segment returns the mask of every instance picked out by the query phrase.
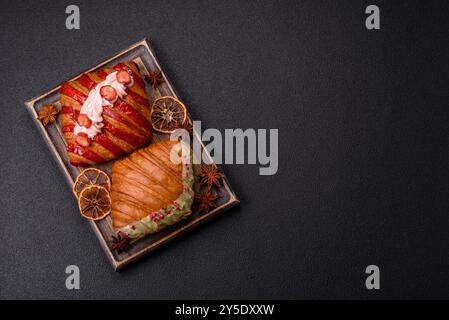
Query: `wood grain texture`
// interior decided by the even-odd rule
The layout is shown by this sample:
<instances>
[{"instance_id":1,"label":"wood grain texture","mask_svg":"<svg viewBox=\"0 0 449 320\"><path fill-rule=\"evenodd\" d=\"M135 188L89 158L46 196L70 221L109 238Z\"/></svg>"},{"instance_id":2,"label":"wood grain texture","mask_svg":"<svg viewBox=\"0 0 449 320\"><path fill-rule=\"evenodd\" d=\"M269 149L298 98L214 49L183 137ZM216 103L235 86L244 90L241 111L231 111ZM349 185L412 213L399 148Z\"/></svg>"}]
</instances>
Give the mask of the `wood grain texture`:
<instances>
[{"instance_id":1,"label":"wood grain texture","mask_svg":"<svg viewBox=\"0 0 449 320\"><path fill-rule=\"evenodd\" d=\"M117 271L164 245L211 218L239 204L238 199L225 176L222 186L216 191L220 196L217 208L204 215L194 211L189 218L152 235L148 235L132 244L124 253L118 254L109 249L108 242L115 233L110 215L101 221L87 221L91 226L112 266ZM78 174L84 168L78 168L71 165L66 153L66 144L59 122L55 125L44 127L37 117L38 110L47 104L53 104L60 110L58 90L59 86L35 98L24 102L34 122L45 141L52 155L71 188ZM148 40L143 39L110 58L83 72L69 81L76 79L84 73L89 72L129 60L136 62L143 77L150 71L161 70L165 82L155 90L149 85L145 87L151 104L154 99L161 96L173 96L181 100L157 59L153 50ZM169 139L169 135L154 132L152 143ZM94 166L110 174L113 160L103 165ZM201 142L199 132L193 132L193 138ZM199 165L193 165L196 177L199 171ZM196 193L199 189L196 178L194 188ZM198 159L200 155L194 153L193 157ZM206 149L202 143L202 150Z\"/></svg>"}]
</instances>

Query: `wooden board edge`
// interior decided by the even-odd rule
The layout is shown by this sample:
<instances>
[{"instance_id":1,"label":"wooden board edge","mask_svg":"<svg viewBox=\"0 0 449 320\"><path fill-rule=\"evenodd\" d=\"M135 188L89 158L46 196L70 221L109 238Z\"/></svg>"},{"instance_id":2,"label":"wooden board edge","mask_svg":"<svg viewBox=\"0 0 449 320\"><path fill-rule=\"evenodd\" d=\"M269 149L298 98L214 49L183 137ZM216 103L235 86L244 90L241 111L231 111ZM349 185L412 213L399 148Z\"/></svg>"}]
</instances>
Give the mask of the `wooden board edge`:
<instances>
[{"instance_id":1,"label":"wooden board edge","mask_svg":"<svg viewBox=\"0 0 449 320\"><path fill-rule=\"evenodd\" d=\"M150 245L122 260L117 260L110 249L97 224L93 221L89 221L90 225L99 241L101 246L114 270L118 271L147 255L147 254L172 241L176 238L188 232L204 222L224 211L240 204L240 201L231 187L227 178L224 178L224 185L230 197L227 202L209 213L176 230L172 233ZM49 148L53 158L64 174L66 181L71 189L74 182L60 155L53 144L44 126L37 118L37 113L34 106L36 102L59 90L62 83L49 91L24 102L25 105L41 135ZM98 69L116 59L140 46L144 46L159 69L162 73L173 96L178 97L178 95L167 75L157 59L148 39L144 38L116 54L94 66L78 74L69 81L72 81L78 78L83 74ZM203 143L201 142L203 148L205 148Z\"/></svg>"},{"instance_id":2,"label":"wooden board edge","mask_svg":"<svg viewBox=\"0 0 449 320\"><path fill-rule=\"evenodd\" d=\"M41 122L37 118L37 114L35 108L34 110L34 105L35 101L28 101L24 103L32 118L33 123L35 124L39 132L43 138L47 146L50 150L52 156L58 166L62 171L67 182L70 188L73 183L73 179L65 166L63 161L58 152L53 144L49 143L51 140L45 128Z\"/></svg>"}]
</instances>

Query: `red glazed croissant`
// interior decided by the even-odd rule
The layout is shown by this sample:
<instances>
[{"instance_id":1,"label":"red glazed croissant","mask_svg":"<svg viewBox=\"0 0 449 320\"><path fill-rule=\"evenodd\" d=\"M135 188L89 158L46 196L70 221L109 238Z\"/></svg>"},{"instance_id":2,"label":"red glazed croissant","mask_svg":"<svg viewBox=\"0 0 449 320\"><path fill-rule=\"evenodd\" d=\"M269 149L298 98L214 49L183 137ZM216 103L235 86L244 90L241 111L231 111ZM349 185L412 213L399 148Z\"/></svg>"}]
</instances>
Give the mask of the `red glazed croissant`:
<instances>
[{"instance_id":1,"label":"red glazed croissant","mask_svg":"<svg viewBox=\"0 0 449 320\"><path fill-rule=\"evenodd\" d=\"M126 234L131 238L138 238L146 234L153 233L186 217L191 214L191 207L193 200L193 173L185 144L173 141L166 141L156 143L135 152L124 159L116 161L112 168L112 184L110 193L112 201L112 213L113 227ZM170 154L173 147L175 152L182 154L181 163L176 164L171 161Z\"/></svg>"},{"instance_id":2,"label":"red glazed croissant","mask_svg":"<svg viewBox=\"0 0 449 320\"><path fill-rule=\"evenodd\" d=\"M144 82L139 72L137 65L133 62L118 63L112 68L105 68L97 71L84 74L75 80L63 84L60 89L61 110L60 115L62 130L67 143L67 151L71 164L78 166L86 166L104 163L125 154L133 151L143 146L149 142L152 136L152 126L150 120L150 110Z\"/></svg>"}]
</instances>

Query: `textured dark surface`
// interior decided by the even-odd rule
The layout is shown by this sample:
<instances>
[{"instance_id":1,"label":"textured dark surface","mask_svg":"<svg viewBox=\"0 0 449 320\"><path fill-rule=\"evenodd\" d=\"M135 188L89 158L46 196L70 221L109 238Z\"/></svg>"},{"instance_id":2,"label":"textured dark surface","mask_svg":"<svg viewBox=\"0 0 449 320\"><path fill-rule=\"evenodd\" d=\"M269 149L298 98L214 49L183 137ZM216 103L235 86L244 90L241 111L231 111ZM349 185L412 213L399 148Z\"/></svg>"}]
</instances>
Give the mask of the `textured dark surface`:
<instances>
[{"instance_id":1,"label":"textured dark surface","mask_svg":"<svg viewBox=\"0 0 449 320\"><path fill-rule=\"evenodd\" d=\"M81 31L65 30L65 7L73 1L17 1L1 5L0 59L1 83L0 142L0 298L422 298L449 298L449 253L448 122L448 12L441 2L375 2L381 8L381 31L367 31L364 25L366 1L249 1L76 1L81 10ZM273 176L259 176L257 166L228 164L225 170L242 201L241 207L230 212L120 273L114 273L86 222L80 218L70 191L23 105L23 101L41 93L144 37L148 37L156 49L158 56L195 118L201 118L204 127L227 128L279 128L279 172ZM364 289L365 267L374 263L381 268L381 290L373 292ZM65 267L72 263L81 268L81 291L68 291L65 287Z\"/></svg>"}]
</instances>

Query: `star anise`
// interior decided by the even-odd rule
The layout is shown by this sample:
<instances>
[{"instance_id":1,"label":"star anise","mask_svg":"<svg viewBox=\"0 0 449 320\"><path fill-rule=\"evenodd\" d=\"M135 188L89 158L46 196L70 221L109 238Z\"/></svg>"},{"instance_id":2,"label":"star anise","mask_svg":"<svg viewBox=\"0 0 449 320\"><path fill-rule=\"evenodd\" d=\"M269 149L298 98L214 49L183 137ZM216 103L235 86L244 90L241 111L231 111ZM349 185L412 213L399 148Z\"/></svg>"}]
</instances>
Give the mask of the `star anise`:
<instances>
[{"instance_id":1,"label":"star anise","mask_svg":"<svg viewBox=\"0 0 449 320\"><path fill-rule=\"evenodd\" d=\"M161 84L165 82L164 77L163 79L162 72L160 71L149 71L149 75L145 75L145 80L150 84L151 84L154 89L158 87Z\"/></svg>"},{"instance_id":2,"label":"star anise","mask_svg":"<svg viewBox=\"0 0 449 320\"><path fill-rule=\"evenodd\" d=\"M51 104L42 107L38 112L38 119L42 122L44 126L46 126L50 123L52 124L56 124L56 117L59 113L55 106Z\"/></svg>"},{"instance_id":3,"label":"star anise","mask_svg":"<svg viewBox=\"0 0 449 320\"><path fill-rule=\"evenodd\" d=\"M208 191L201 194L195 195L195 202L198 206L198 211L208 214L211 209L217 207L217 205L215 202L219 197L215 192L211 191Z\"/></svg>"},{"instance_id":4,"label":"star anise","mask_svg":"<svg viewBox=\"0 0 449 320\"><path fill-rule=\"evenodd\" d=\"M127 248L130 243L130 239L126 236L120 232L115 236L112 236L112 240L110 242L110 249L113 251L117 251L118 254L122 252Z\"/></svg>"},{"instance_id":5,"label":"star anise","mask_svg":"<svg viewBox=\"0 0 449 320\"><path fill-rule=\"evenodd\" d=\"M211 189L213 184L217 187L221 186L220 180L224 179L224 174L221 172L215 164L210 164L208 165L202 165L201 167L201 171L199 175L201 177L200 184L201 185L207 184L207 187L210 192Z\"/></svg>"}]
</instances>

